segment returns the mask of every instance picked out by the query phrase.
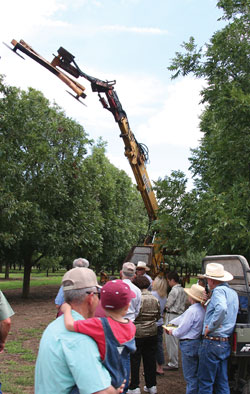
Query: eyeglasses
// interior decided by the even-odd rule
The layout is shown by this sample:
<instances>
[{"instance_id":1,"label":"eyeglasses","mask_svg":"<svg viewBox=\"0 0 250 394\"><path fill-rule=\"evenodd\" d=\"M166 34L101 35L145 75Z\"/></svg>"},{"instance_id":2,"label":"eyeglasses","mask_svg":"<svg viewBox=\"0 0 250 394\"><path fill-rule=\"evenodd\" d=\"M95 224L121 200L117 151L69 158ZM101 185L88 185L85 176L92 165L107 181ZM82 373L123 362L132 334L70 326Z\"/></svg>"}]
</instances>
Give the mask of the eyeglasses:
<instances>
[{"instance_id":1,"label":"eyeglasses","mask_svg":"<svg viewBox=\"0 0 250 394\"><path fill-rule=\"evenodd\" d=\"M95 292L91 291L93 292L86 292L86 294L93 294L97 295L100 300L100 292Z\"/></svg>"}]
</instances>

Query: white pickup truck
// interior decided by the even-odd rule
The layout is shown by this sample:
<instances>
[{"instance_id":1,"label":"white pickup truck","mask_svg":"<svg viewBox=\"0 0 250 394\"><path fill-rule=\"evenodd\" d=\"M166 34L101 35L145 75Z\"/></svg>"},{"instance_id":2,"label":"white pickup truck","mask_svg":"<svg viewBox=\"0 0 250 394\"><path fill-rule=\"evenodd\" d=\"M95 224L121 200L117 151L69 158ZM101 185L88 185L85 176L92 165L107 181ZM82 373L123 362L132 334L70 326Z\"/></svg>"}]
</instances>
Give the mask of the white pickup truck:
<instances>
[{"instance_id":1,"label":"white pickup truck","mask_svg":"<svg viewBox=\"0 0 250 394\"><path fill-rule=\"evenodd\" d=\"M240 305L234 332L231 339L232 350L228 365L228 371L230 390L232 394L250 394L250 270L249 265L245 257L238 255L220 255L216 256L206 256L202 262L202 271L204 274L207 263L218 263L223 264L224 268L232 274L234 278L229 284L237 293L239 297L239 303Z\"/></svg>"}]
</instances>

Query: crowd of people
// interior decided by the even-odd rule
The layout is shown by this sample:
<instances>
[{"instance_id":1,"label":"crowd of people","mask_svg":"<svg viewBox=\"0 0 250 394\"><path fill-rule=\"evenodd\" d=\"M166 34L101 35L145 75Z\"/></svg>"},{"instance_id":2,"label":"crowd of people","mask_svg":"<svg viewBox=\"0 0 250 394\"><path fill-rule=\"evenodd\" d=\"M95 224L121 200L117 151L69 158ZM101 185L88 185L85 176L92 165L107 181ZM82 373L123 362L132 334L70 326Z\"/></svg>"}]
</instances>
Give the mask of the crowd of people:
<instances>
[{"instance_id":1,"label":"crowd of people","mask_svg":"<svg viewBox=\"0 0 250 394\"><path fill-rule=\"evenodd\" d=\"M230 354L230 337L235 326L239 305L237 293L227 284L234 277L221 264L213 263L207 264L205 274L201 275L197 283L188 288L182 288L178 272L169 272L167 276L159 275L152 279L149 274L150 269L145 262L139 262L135 265L129 261L123 264L119 278L102 275L102 281L98 283L96 275L89 267L89 262L85 259L80 258L73 261L73 268L65 273L55 303L57 310L56 318L46 328L41 339L35 369L35 394L105 394L123 393L134 394L141 394L140 370L142 361L143 365L144 393L157 394L157 378L171 371L178 370L180 362L178 356L180 348L183 374L186 384L186 394L230 393L227 374L227 361ZM14 313L4 296L0 291L0 352L3 351L10 327L11 317ZM165 351L169 359L166 364L164 355Z\"/></svg>"}]
</instances>

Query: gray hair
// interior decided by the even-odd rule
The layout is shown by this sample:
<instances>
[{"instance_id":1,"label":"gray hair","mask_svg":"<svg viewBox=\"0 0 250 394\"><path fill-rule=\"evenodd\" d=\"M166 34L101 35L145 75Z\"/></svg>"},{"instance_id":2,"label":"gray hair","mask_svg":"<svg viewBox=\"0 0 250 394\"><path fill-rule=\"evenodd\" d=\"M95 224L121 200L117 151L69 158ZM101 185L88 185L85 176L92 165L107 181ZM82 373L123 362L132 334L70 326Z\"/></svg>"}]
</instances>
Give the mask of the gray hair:
<instances>
[{"instance_id":1,"label":"gray hair","mask_svg":"<svg viewBox=\"0 0 250 394\"><path fill-rule=\"evenodd\" d=\"M77 258L79 259L75 259L73 262L73 268L78 267L84 267L88 268L89 266L89 261L87 259L83 258Z\"/></svg>"},{"instance_id":2,"label":"gray hair","mask_svg":"<svg viewBox=\"0 0 250 394\"><path fill-rule=\"evenodd\" d=\"M94 285L94 287L90 287L81 289L75 289L64 291L64 296L65 302L71 303L72 302L76 304L81 304L84 300L86 296L88 293L97 291L97 289ZM65 286L70 285L72 285L72 282L70 281L65 281L64 284Z\"/></svg>"},{"instance_id":3,"label":"gray hair","mask_svg":"<svg viewBox=\"0 0 250 394\"><path fill-rule=\"evenodd\" d=\"M133 272L126 272L122 271L121 274L122 272L122 279L126 278L131 279L135 276L135 273Z\"/></svg>"}]
</instances>

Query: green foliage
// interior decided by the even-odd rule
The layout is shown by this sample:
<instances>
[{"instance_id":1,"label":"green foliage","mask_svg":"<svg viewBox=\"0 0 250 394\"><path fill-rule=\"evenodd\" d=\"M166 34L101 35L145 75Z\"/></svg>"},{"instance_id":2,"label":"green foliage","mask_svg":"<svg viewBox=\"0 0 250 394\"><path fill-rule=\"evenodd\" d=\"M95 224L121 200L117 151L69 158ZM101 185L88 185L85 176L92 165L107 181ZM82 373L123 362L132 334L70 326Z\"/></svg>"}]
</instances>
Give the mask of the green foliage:
<instances>
[{"instance_id":1,"label":"green foliage","mask_svg":"<svg viewBox=\"0 0 250 394\"><path fill-rule=\"evenodd\" d=\"M89 142L84 133L82 128L73 121L65 117L62 111L55 106L51 107L42 94L31 89L27 93L14 88L8 88L8 94L1 100L1 111L2 115L0 120L1 138L1 150L0 165L2 201L1 229L7 228L11 235L2 246L8 247L10 243L9 239L19 244L19 254L23 250L26 255L32 256L34 252L42 254L54 253L57 244L65 241L65 227L72 230L75 223L72 219L72 204L79 202L75 196L80 187L80 182L76 175L86 150L85 146ZM6 92L5 87L1 86L2 93ZM76 213L79 205L75 207ZM2 237L3 242L7 237Z\"/></svg>"},{"instance_id":2,"label":"green foliage","mask_svg":"<svg viewBox=\"0 0 250 394\"><path fill-rule=\"evenodd\" d=\"M170 78L174 79L180 76L185 76L192 71L198 72L198 70L201 70L200 65L200 61L202 57L202 48L197 49L197 45L195 45L195 41L193 37L190 37L189 42L185 42L180 46L186 51L185 55L179 52L175 53L176 57L172 61L171 65L168 68L171 72L176 71Z\"/></svg>"},{"instance_id":3,"label":"green foliage","mask_svg":"<svg viewBox=\"0 0 250 394\"><path fill-rule=\"evenodd\" d=\"M241 254L247 256L248 254L250 241L249 222L250 205L249 190L244 187L245 184L235 183L231 189L227 192L215 193L211 190L201 195L197 203L193 226L193 240L195 240L196 247L201 250L205 245L208 254Z\"/></svg>"},{"instance_id":4,"label":"green foliage","mask_svg":"<svg viewBox=\"0 0 250 394\"><path fill-rule=\"evenodd\" d=\"M182 45L184 53L177 52L169 68L174 73L172 77L183 76L192 73L197 77L202 77L207 81L207 85L202 92L202 100L205 105L205 109L201 117L200 128L203 133L203 137L198 148L192 150L190 161L195 183L195 189L190 192L184 190L184 176L178 177L174 174L159 183L157 193L162 200L159 218L159 226L160 236L168 237L166 244L172 248L175 243L184 255L188 252L205 251L209 254L242 254L250 259L250 148L250 81L249 77L250 63L250 5L249 0L220 0L216 5L224 11L223 19L228 22L224 28L214 33L209 43L203 48L198 49L192 36L189 42Z\"/></svg>"},{"instance_id":5,"label":"green foliage","mask_svg":"<svg viewBox=\"0 0 250 394\"><path fill-rule=\"evenodd\" d=\"M147 219L140 196L127 175L113 166L105 156L105 144L101 141L93 147L92 154L87 156L87 150L93 142L89 140L82 127L72 119L66 117L64 113L56 104L52 105L41 93L30 88L27 92L5 85L2 76L0 82L0 180L0 262L18 262L24 265L24 293L27 297L31 267L35 265L45 268L64 266L71 267L74 258L83 256L89 259L92 266L98 269L102 266L114 269L121 263L128 250L137 241L139 232L145 230Z\"/></svg>"},{"instance_id":6,"label":"green foliage","mask_svg":"<svg viewBox=\"0 0 250 394\"><path fill-rule=\"evenodd\" d=\"M197 276L197 274L201 272L201 266L202 260L205 256L206 254L206 250L200 252L187 251L187 253L186 254L182 254L179 256L168 256L167 261L169 265L169 270L173 271L175 270L179 272L181 276L185 277L187 275L192 275ZM193 283L197 283L197 278L193 278ZM190 287L190 284L189 286L186 287Z\"/></svg>"},{"instance_id":7,"label":"green foliage","mask_svg":"<svg viewBox=\"0 0 250 394\"><path fill-rule=\"evenodd\" d=\"M131 180L124 171L118 169L110 163L106 157L103 143L100 141L98 146L93 148L92 155L85 160L84 167L87 173L91 174L92 184L95 199L99 205L101 215L99 219L100 227L100 233L102 244L102 253L98 253L95 259L91 256L91 262L95 267L98 273L101 268L109 271L120 268L123 260L131 247L138 242L139 237L141 233L146 233L148 219L139 193L132 184Z\"/></svg>"},{"instance_id":8,"label":"green foliage","mask_svg":"<svg viewBox=\"0 0 250 394\"><path fill-rule=\"evenodd\" d=\"M183 253L187 251L188 243L188 234L189 230L187 224L187 215L190 209L190 202L192 203L186 190L186 186L187 180L183 172L177 171L172 172L170 177L166 176L163 180L159 179L155 184L155 189L159 203L158 219L154 225L155 230L160 233L160 238L162 241L162 247L165 247L169 250L181 250Z\"/></svg>"}]
</instances>

